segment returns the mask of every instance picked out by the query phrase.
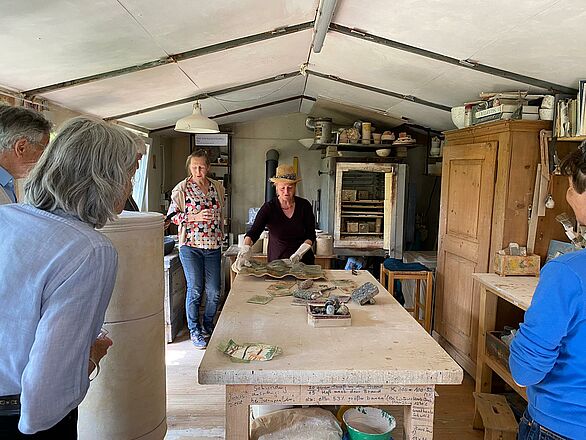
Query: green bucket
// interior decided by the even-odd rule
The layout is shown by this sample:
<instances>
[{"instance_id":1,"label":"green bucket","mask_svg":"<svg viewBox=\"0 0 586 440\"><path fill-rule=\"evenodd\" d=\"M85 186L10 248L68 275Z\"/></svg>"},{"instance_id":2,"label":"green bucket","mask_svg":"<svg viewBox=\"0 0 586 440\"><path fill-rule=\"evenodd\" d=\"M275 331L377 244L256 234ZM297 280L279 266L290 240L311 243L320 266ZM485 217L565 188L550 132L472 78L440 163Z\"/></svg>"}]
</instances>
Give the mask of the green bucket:
<instances>
[{"instance_id":1,"label":"green bucket","mask_svg":"<svg viewBox=\"0 0 586 440\"><path fill-rule=\"evenodd\" d=\"M392 439L391 432L396 426L396 422L393 416L380 409L372 407L365 407L359 406L349 409L344 412L343 419L348 429L349 436L351 440L387 440Z\"/></svg>"}]
</instances>

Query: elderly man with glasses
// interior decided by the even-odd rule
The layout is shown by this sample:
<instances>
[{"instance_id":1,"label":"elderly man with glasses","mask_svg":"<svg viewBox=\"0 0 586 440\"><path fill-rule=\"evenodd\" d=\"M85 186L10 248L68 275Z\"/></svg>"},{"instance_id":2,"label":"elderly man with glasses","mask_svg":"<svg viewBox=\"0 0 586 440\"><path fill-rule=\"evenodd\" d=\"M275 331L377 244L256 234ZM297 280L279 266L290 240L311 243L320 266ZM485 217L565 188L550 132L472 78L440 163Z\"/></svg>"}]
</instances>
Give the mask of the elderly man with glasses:
<instances>
[{"instance_id":1,"label":"elderly man with glasses","mask_svg":"<svg viewBox=\"0 0 586 440\"><path fill-rule=\"evenodd\" d=\"M15 180L26 177L40 157L48 143L51 124L39 112L19 107L12 107L0 104L0 204L16 203Z\"/></svg>"}]
</instances>

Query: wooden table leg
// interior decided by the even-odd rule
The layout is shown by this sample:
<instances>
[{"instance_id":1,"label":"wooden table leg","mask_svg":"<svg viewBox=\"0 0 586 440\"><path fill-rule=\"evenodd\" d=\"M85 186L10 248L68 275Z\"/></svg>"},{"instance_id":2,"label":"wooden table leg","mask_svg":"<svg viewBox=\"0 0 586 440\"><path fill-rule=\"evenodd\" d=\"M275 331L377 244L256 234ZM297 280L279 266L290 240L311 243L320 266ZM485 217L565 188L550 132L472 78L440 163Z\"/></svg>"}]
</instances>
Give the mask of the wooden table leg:
<instances>
[{"instance_id":1,"label":"wooden table leg","mask_svg":"<svg viewBox=\"0 0 586 440\"><path fill-rule=\"evenodd\" d=\"M249 405L246 397L248 393L246 389L247 385L226 385L226 415L225 440L249 440L249 422L250 420Z\"/></svg>"},{"instance_id":2,"label":"wooden table leg","mask_svg":"<svg viewBox=\"0 0 586 440\"><path fill-rule=\"evenodd\" d=\"M433 440L433 430L435 386L419 387L425 390L414 393L412 404L404 406L404 419L403 424L405 440Z\"/></svg>"},{"instance_id":3,"label":"wooden table leg","mask_svg":"<svg viewBox=\"0 0 586 440\"><path fill-rule=\"evenodd\" d=\"M492 370L484 362L485 357L486 333L495 329L498 297L484 287L486 286L481 286L480 296L479 313L478 341L477 362L475 391L478 393L490 393L492 386ZM473 426L476 429L482 429L483 425L476 405Z\"/></svg>"}]
</instances>

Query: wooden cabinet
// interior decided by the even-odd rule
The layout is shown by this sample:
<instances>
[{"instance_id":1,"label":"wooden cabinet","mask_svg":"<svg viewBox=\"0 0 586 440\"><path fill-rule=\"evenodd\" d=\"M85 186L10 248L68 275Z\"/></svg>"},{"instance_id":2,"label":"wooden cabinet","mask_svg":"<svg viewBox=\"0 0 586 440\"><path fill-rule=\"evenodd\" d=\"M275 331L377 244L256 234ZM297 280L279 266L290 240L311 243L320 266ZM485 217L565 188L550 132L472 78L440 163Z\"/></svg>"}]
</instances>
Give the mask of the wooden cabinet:
<instances>
[{"instance_id":1,"label":"wooden cabinet","mask_svg":"<svg viewBox=\"0 0 586 440\"><path fill-rule=\"evenodd\" d=\"M480 287L471 274L477 272L492 272L494 253L514 241L523 246L527 244L529 210L532 202L537 165L540 161L539 131L552 128L548 121L522 121L501 121L447 132L443 158L435 309L434 334L444 348L474 377L477 345ZM545 258L550 239L564 239L565 235L561 226L556 227L554 217L562 211L571 212L564 197L568 179L562 176L553 176L552 189L557 206L538 221L535 252ZM508 310L502 309L503 317Z\"/></svg>"}]
</instances>

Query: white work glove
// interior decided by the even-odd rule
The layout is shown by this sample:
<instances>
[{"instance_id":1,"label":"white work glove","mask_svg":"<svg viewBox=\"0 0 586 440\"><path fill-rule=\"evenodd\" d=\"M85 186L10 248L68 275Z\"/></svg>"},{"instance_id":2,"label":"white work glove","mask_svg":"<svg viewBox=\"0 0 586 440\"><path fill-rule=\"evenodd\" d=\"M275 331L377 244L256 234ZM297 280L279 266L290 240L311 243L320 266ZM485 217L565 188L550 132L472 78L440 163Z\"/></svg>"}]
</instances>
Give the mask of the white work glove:
<instances>
[{"instance_id":1,"label":"white work glove","mask_svg":"<svg viewBox=\"0 0 586 440\"><path fill-rule=\"evenodd\" d=\"M246 266L252 266L249 260L251 251L251 246L244 244L240 247L240 250L235 261L232 265L232 269L235 273L239 273L242 268Z\"/></svg>"},{"instance_id":2,"label":"white work glove","mask_svg":"<svg viewBox=\"0 0 586 440\"><path fill-rule=\"evenodd\" d=\"M291 265L297 264L301 259L305 253L311 249L311 245L308 244L304 242L300 246L289 258L288 260L290 261Z\"/></svg>"}]
</instances>

